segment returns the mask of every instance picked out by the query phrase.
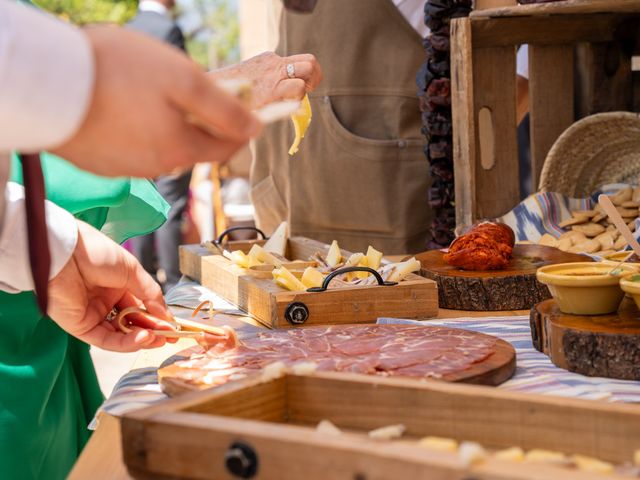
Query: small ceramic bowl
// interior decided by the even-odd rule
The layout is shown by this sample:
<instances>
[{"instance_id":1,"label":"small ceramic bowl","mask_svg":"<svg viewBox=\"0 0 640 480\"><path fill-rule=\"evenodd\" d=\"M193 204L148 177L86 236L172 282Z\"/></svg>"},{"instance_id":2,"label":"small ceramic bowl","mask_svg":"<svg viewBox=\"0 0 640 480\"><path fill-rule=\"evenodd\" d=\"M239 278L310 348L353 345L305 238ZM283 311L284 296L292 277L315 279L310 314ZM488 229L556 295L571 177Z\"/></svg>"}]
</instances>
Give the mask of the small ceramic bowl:
<instances>
[{"instance_id":1,"label":"small ceramic bowl","mask_svg":"<svg viewBox=\"0 0 640 480\"><path fill-rule=\"evenodd\" d=\"M620 251L603 257L603 263L607 263L613 265L618 263L622 261L629 255L630 251ZM633 260L633 259L637 257L632 257L631 261L626 262L623 264L632 267L636 269L636 271L640 272L640 264Z\"/></svg>"},{"instance_id":2,"label":"small ceramic bowl","mask_svg":"<svg viewBox=\"0 0 640 480\"><path fill-rule=\"evenodd\" d=\"M620 280L620 286L623 291L633 298L634 301L640 310L640 274L635 274L633 275L628 275L621 279Z\"/></svg>"},{"instance_id":3,"label":"small ceramic bowl","mask_svg":"<svg viewBox=\"0 0 640 480\"><path fill-rule=\"evenodd\" d=\"M637 272L633 267L622 265L612 275L608 274L612 269L612 264L579 262L545 266L537 270L537 279L548 287L552 295L563 313L579 315L598 315L611 313L617 310L624 294L620 286L620 278Z\"/></svg>"}]
</instances>

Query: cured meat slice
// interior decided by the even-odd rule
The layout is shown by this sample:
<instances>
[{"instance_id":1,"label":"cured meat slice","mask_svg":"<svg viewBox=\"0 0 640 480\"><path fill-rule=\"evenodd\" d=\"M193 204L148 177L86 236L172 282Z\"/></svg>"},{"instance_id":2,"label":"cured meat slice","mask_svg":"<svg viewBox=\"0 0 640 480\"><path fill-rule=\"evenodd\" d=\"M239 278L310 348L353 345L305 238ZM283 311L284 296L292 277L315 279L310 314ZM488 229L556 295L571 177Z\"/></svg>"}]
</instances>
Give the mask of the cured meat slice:
<instances>
[{"instance_id":1,"label":"cured meat slice","mask_svg":"<svg viewBox=\"0 0 640 480\"><path fill-rule=\"evenodd\" d=\"M400 376L420 378L440 378L448 374L463 371L492 355L497 338L468 331L436 326L408 325L341 325L261 332L254 337L244 339L237 347L224 351L218 349L206 351L201 347L193 347L189 359L177 361L174 365L179 369L181 380L197 387L206 387L224 384L235 379L257 374L268 365L280 361L290 368L302 362L313 362L317 367L317 371L335 371L387 376Z\"/></svg>"}]
</instances>

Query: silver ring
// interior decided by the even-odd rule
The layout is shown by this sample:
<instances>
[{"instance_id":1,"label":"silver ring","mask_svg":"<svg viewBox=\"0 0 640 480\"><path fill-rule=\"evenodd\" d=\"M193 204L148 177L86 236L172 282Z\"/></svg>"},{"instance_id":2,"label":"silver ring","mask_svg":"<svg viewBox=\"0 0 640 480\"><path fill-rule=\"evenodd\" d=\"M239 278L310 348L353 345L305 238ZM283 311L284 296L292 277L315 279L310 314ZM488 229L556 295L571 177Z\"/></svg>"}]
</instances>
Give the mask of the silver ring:
<instances>
[{"instance_id":1,"label":"silver ring","mask_svg":"<svg viewBox=\"0 0 640 480\"><path fill-rule=\"evenodd\" d=\"M296 78L296 77L295 67L293 63L289 63L286 65L286 69L287 77L291 79Z\"/></svg>"}]
</instances>

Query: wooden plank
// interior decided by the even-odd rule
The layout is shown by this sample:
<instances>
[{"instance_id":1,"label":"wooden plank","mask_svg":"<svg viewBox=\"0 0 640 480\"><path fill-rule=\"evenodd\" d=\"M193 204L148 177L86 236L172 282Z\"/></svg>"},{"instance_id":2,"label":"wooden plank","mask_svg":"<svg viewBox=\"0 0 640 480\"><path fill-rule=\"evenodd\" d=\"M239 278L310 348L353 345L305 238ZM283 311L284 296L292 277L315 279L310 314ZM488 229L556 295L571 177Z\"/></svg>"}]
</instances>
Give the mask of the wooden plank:
<instances>
[{"instance_id":1,"label":"wooden plank","mask_svg":"<svg viewBox=\"0 0 640 480\"><path fill-rule=\"evenodd\" d=\"M531 146L532 191L537 191L542 168L547 155L556 140L575 121L574 108L574 61L573 46L569 45L546 46L533 45L529 46L529 99Z\"/></svg>"},{"instance_id":2,"label":"wooden plank","mask_svg":"<svg viewBox=\"0 0 640 480\"><path fill-rule=\"evenodd\" d=\"M490 9L509 6L517 6L517 0L476 0L474 7L474 10Z\"/></svg>"},{"instance_id":3,"label":"wooden plank","mask_svg":"<svg viewBox=\"0 0 640 480\"><path fill-rule=\"evenodd\" d=\"M525 43L540 45L571 44L578 42L609 41L613 39L616 27L625 17L615 14L600 14L598 15L579 15L550 17L516 17L494 18L471 18L471 23L474 48L506 46L514 46Z\"/></svg>"},{"instance_id":4,"label":"wooden plank","mask_svg":"<svg viewBox=\"0 0 640 480\"><path fill-rule=\"evenodd\" d=\"M198 244L193 244L189 245L179 245L179 267L181 273L199 282L201 281L201 261L202 257L212 255L212 253L206 248Z\"/></svg>"},{"instance_id":5,"label":"wooden plank","mask_svg":"<svg viewBox=\"0 0 640 480\"><path fill-rule=\"evenodd\" d=\"M633 109L633 86L630 54L624 52L620 45L616 42L609 43L579 44L576 49L576 65L578 74L577 93L577 118L581 118L592 114L611 111L628 111Z\"/></svg>"},{"instance_id":6,"label":"wooden plank","mask_svg":"<svg viewBox=\"0 0 640 480\"><path fill-rule=\"evenodd\" d=\"M461 225L471 225L476 215L475 205L476 191L475 175L476 171L476 144L474 140L477 134L475 117L473 107L473 60L471 42L471 27L469 18L452 19L450 32L451 50L451 91L453 134L453 150L455 181L455 192L456 224Z\"/></svg>"},{"instance_id":7,"label":"wooden plank","mask_svg":"<svg viewBox=\"0 0 640 480\"><path fill-rule=\"evenodd\" d=\"M485 168L476 154L475 161L475 175L471 182L475 180L476 200L474 219L497 217L506 213L520 201L516 114L516 47L497 47L495 48L472 48L474 122L477 126L479 112L485 108L489 110L492 119L494 135L499 136L492 141L494 158L485 164L491 168ZM479 128L475 137L475 151L480 152L480 133ZM468 188L468 184L461 187Z\"/></svg>"},{"instance_id":8,"label":"wooden plank","mask_svg":"<svg viewBox=\"0 0 640 480\"><path fill-rule=\"evenodd\" d=\"M486 447L502 448L516 445L525 449L540 448L594 456L613 462L629 461L640 442L640 409L636 406L510 392L486 387L438 382L415 383L404 379L371 379L355 375L317 374L312 377L290 376L287 383L290 421L302 424L315 424L325 418L344 428L364 431L386 425L401 423L407 425L408 435L417 436L433 435L480 442Z\"/></svg>"},{"instance_id":9,"label":"wooden plank","mask_svg":"<svg viewBox=\"0 0 640 480\"><path fill-rule=\"evenodd\" d=\"M513 7L506 7L489 10L475 11L471 13L471 18L500 17L540 16L557 15L571 15L589 13L606 13L610 12L629 13L640 12L640 3L636 0L567 0L563 1L524 5L520 5Z\"/></svg>"},{"instance_id":10,"label":"wooden plank","mask_svg":"<svg viewBox=\"0 0 640 480\"><path fill-rule=\"evenodd\" d=\"M166 475L183 478L232 478L225 470L223 459L231 444L240 441L252 447L259 458L260 478L298 479L355 478L379 479L398 478L451 479L474 474L483 479L545 479L552 478L585 479L612 478L549 465L506 463L491 459L467 470L453 454L420 448L412 441L428 434L479 442L488 448L504 448L517 445L525 449L540 448L587 455L618 463L629 461L640 440L640 410L636 406L515 393L491 388L433 382L420 383L394 378L369 378L353 374L318 373L312 376L290 376L276 380L276 389L284 387L289 425L192 413L195 404L210 405L222 394L211 390L189 395L126 415L122 421L123 449L128 467L143 476ZM375 441L362 434L374 428L402 422L407 428L406 440L390 442ZM330 420L346 432L338 436L320 434L313 427L322 419ZM255 380L242 385L250 392L262 384Z\"/></svg>"}]
</instances>

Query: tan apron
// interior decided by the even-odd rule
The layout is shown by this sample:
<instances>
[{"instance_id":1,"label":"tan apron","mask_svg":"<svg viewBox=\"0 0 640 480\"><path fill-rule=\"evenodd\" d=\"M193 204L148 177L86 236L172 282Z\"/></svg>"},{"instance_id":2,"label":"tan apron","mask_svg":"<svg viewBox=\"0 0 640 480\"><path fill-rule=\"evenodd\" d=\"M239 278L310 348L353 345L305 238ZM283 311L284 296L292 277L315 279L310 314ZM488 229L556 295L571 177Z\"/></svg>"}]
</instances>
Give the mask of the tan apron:
<instances>
[{"instance_id":1,"label":"tan apron","mask_svg":"<svg viewBox=\"0 0 640 480\"><path fill-rule=\"evenodd\" d=\"M352 251L362 251L370 244L388 254L411 253L424 250L429 237L431 213L428 203L429 166L422 149L421 125L415 81L415 76L424 57L420 38L390 0L319 0L313 15L301 15L283 11L278 53L285 56L306 52L316 55L324 71L324 81L310 97L313 113L313 120L297 155L289 157L287 152L295 134L289 121L269 126L257 144L251 175L253 200L258 226L269 233L283 220L289 220L292 233L327 242L337 239L341 246Z\"/></svg>"}]
</instances>

